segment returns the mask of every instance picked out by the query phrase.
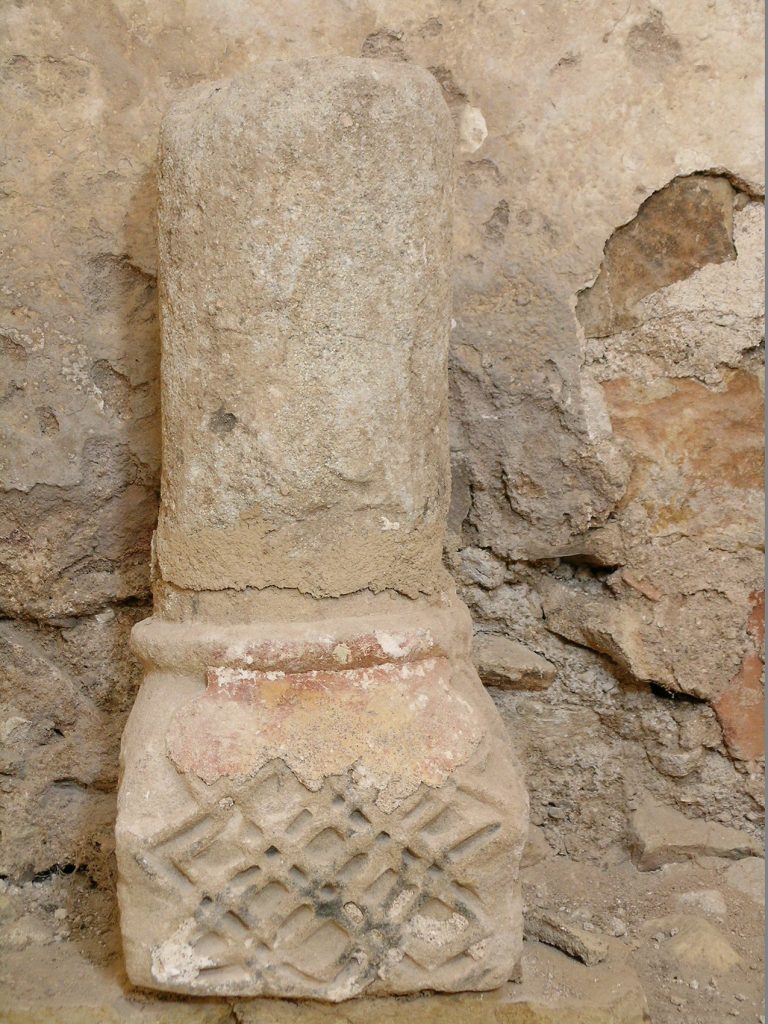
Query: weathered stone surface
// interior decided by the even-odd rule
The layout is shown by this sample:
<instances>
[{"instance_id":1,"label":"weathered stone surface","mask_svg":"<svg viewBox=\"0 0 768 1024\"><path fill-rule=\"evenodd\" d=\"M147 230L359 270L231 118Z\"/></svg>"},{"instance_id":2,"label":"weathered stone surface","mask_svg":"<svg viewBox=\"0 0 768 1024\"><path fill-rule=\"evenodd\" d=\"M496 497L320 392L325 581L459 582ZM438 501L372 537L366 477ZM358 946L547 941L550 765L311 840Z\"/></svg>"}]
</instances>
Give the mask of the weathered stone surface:
<instances>
[{"instance_id":1,"label":"weathered stone surface","mask_svg":"<svg viewBox=\"0 0 768 1024\"><path fill-rule=\"evenodd\" d=\"M711 385L722 384L724 373L742 366L754 372L756 368L750 356L761 337L762 301L760 290L764 274L762 257L764 234L764 209L762 200L753 193L736 192L733 206L733 237L736 257L724 263L707 264L686 278L652 292L634 305L635 326L603 338L586 338L587 363L600 381L628 377L646 384L659 383L665 378L685 378ZM707 235L695 228L681 239L685 245L707 247ZM649 250L657 255L663 271L662 239L650 237ZM678 223L677 215L671 214L672 221Z\"/></svg>"},{"instance_id":2,"label":"weathered stone surface","mask_svg":"<svg viewBox=\"0 0 768 1024\"><path fill-rule=\"evenodd\" d=\"M542 589L542 603L547 627L560 636L605 654L636 679L673 684L675 667L654 642L654 631L648 617L637 611L633 605L616 599L612 594L591 586L572 585L547 580Z\"/></svg>"},{"instance_id":3,"label":"weathered stone surface","mask_svg":"<svg viewBox=\"0 0 768 1024\"><path fill-rule=\"evenodd\" d=\"M760 905L765 905L765 859L761 857L747 857L730 866L725 874L724 879L727 884L743 893Z\"/></svg>"},{"instance_id":4,"label":"weathered stone surface","mask_svg":"<svg viewBox=\"0 0 768 1024\"><path fill-rule=\"evenodd\" d=\"M359 59L267 64L237 81L195 90L173 107L163 125L160 176L162 379L165 452L156 555L157 613L134 632L146 675L123 738L117 829L118 890L126 965L133 984L183 993L307 997L341 1002L356 995L493 989L512 977L521 953L522 922L517 872L527 829L527 798L501 722L469 661L470 622L441 565L448 487L446 373L451 148L448 112L433 78L422 71Z\"/></svg>"},{"instance_id":5,"label":"weathered stone surface","mask_svg":"<svg viewBox=\"0 0 768 1024\"><path fill-rule=\"evenodd\" d=\"M542 591L548 627L562 636L608 655L636 679L655 682L668 689L715 701L730 687L738 690L722 710L732 721L731 731L750 727L738 710L751 702L746 690L755 688L756 662L747 662L745 681L737 677L746 655L755 648L744 627L762 579L762 388L752 373L728 373L720 390L698 382L667 379L650 384L620 378L606 383L606 393L616 434L626 439L636 463L621 519L634 534L625 547L621 568L601 586L597 580L543 581ZM745 750L755 750L757 727L744 739Z\"/></svg>"},{"instance_id":6,"label":"weathered stone surface","mask_svg":"<svg viewBox=\"0 0 768 1024\"><path fill-rule=\"evenodd\" d=\"M723 731L723 737L730 754L736 759L749 761L764 757L765 747L764 638L765 593L762 589L750 595L752 610L747 621L747 632L749 639L749 646L738 673L713 705Z\"/></svg>"},{"instance_id":7,"label":"weathered stone surface","mask_svg":"<svg viewBox=\"0 0 768 1024\"><path fill-rule=\"evenodd\" d=\"M700 856L709 856L735 859L759 855L761 851L760 845L749 835L716 823L687 818L673 808L661 805L647 798L632 814L630 838L636 865L642 871L654 870L666 864L680 862Z\"/></svg>"},{"instance_id":8,"label":"weathered stone surface","mask_svg":"<svg viewBox=\"0 0 768 1024\"><path fill-rule=\"evenodd\" d=\"M139 669L128 649L129 630L148 610L139 606L76 619L57 627L7 621L0 623L0 705L0 748L2 752L0 772L0 874L19 880L52 870L72 870L86 863L101 885L110 879L119 739L139 681ZM31 676L37 682L33 691L27 683Z\"/></svg>"},{"instance_id":9,"label":"weathered stone surface","mask_svg":"<svg viewBox=\"0 0 768 1024\"><path fill-rule=\"evenodd\" d=\"M525 930L528 937L557 948L587 965L592 966L605 960L608 954L608 946L604 939L559 916L529 910L525 916Z\"/></svg>"},{"instance_id":10,"label":"weathered stone surface","mask_svg":"<svg viewBox=\"0 0 768 1024\"><path fill-rule=\"evenodd\" d=\"M627 565L601 586L595 580L543 581L542 592L548 629L568 639L605 653L633 677L714 701L730 687L737 690L723 708L732 732L745 729L744 750L755 750L758 727L739 717L739 708L754 702L745 691L760 686L759 659L744 663L745 679L736 678L746 652L756 649L743 628L755 593L761 585L762 423L762 392L754 376L734 374L721 394L695 383L666 382L653 398L644 386L616 380L608 387L616 431L632 437L638 464L627 500L631 503L627 521L639 532L625 557ZM709 552L707 540L719 547ZM648 544L640 541L647 530Z\"/></svg>"},{"instance_id":11,"label":"weathered stone surface","mask_svg":"<svg viewBox=\"0 0 768 1024\"><path fill-rule=\"evenodd\" d=\"M552 856L553 852L546 839L541 828L535 825L530 825L526 842L521 861L521 868L531 867Z\"/></svg>"},{"instance_id":12,"label":"weathered stone surface","mask_svg":"<svg viewBox=\"0 0 768 1024\"><path fill-rule=\"evenodd\" d=\"M541 403L541 460L526 452L519 468L540 489L533 522L514 522L539 541L548 536L535 524L541 514L561 523L565 510L601 497L599 473L582 482L579 498L546 483L572 424L559 422L558 408L572 402L579 356L570 300L598 273L603 247L615 228L631 219L642 201L675 177L714 167L728 168L739 180L756 181L760 173L759 122L751 96L759 65L755 10L731 4L706 13L712 31L704 34L687 4L660 5L650 31L646 11L632 11L619 24L616 12L581 3L556 20L545 6L528 11L523 22L493 7L474 16L433 3L417 10L402 0L388 0L360 10L290 1L272 13L237 2L228 18L197 2L185 12L133 0L126 6L107 3L94 24L91 3L7 9L4 20L10 149L4 175L9 224L26 224L24 262L14 256L21 247L8 245L7 323L30 354L29 388L13 392L23 407L23 430L41 453L38 479L78 471L80 449L90 431L127 443L132 455L151 445L155 474L158 460L156 427L120 412L156 377L157 339L131 289L154 291L152 164L158 123L166 105L187 83L230 75L257 59L342 53L394 58L434 69L459 123L485 126L482 145L460 155L458 177L456 378L462 404L458 416L483 442L473 446L457 431L457 455L470 461L473 481L491 482L490 466L521 431L520 401ZM66 484L67 495L52 495L47 532L94 534L93 518L80 514L80 491ZM19 603L27 580L26 602L48 590L66 563L40 577L26 558L17 572ZM92 567L59 593L59 605L85 599ZM721 103L709 105L711 79L694 69L705 66L719 77ZM542 137L539 130L565 102L571 115ZM479 410L472 389L491 394L495 408ZM45 514L32 493L26 506L34 522ZM658 89L675 96L674 105L648 102ZM494 484L493 501L505 512L504 488ZM582 442L566 446L568 458L580 461ZM546 368L554 351L559 370L549 379ZM513 144L504 125L520 122ZM103 575L122 575L115 564L101 568ZM675 61L658 61L661 51L679 54ZM62 386L62 365L72 385ZM574 427L586 422L576 409Z\"/></svg>"},{"instance_id":13,"label":"weathered stone surface","mask_svg":"<svg viewBox=\"0 0 768 1024\"><path fill-rule=\"evenodd\" d=\"M580 294L577 313L588 337L599 337L614 334L638 323L633 307L643 298L689 276L706 264L719 263L737 258L733 240L733 189L725 178L693 175L675 180L666 188L648 198L631 222L615 231L606 245L603 262L595 284Z\"/></svg>"},{"instance_id":14,"label":"weathered stone surface","mask_svg":"<svg viewBox=\"0 0 768 1024\"><path fill-rule=\"evenodd\" d=\"M548 624L561 635L609 655L630 677L722 705L718 716L729 755L749 760L759 756L756 665L754 645L744 629L755 592L762 587L763 479L763 389L760 366L764 214L762 201L749 186L732 178L694 175L676 179L642 204L636 216L609 239L598 281L580 296L578 312L586 335L589 373L602 387L614 434L632 468L628 486L613 516L623 539L610 575L580 586L568 582L549 599Z\"/></svg>"},{"instance_id":15,"label":"weathered stone surface","mask_svg":"<svg viewBox=\"0 0 768 1024\"><path fill-rule=\"evenodd\" d=\"M278 586L322 596L392 588L412 595L437 589L447 503L446 367L449 320L452 131L447 108L431 74L386 63L335 61L269 63L240 80L199 90L177 103L165 122L161 140L159 234L163 347L163 499L156 540L158 569L164 580L188 590L212 590ZM198 259L200 251L216 251L217 259Z\"/></svg>"},{"instance_id":16,"label":"weathered stone surface","mask_svg":"<svg viewBox=\"0 0 768 1024\"><path fill-rule=\"evenodd\" d=\"M530 690L546 690L555 679L557 671L554 665L521 644L516 643L501 635L489 634L476 634L473 641L473 658L481 679L489 686Z\"/></svg>"},{"instance_id":17,"label":"weathered stone surface","mask_svg":"<svg viewBox=\"0 0 768 1024\"><path fill-rule=\"evenodd\" d=\"M717 973L725 973L740 963L740 958L722 933L704 918L687 914L671 914L648 922L643 930L659 942L663 955L678 964Z\"/></svg>"},{"instance_id":18,"label":"weathered stone surface","mask_svg":"<svg viewBox=\"0 0 768 1024\"><path fill-rule=\"evenodd\" d=\"M181 784L165 758L161 740L168 726L167 680L148 677L125 740L126 771L119 820L120 891L125 948L131 976L137 983L179 991L319 995L336 1001L364 990L410 991L424 987L453 990L500 985L519 954L515 931L520 912L514 875L525 833L514 817L526 801L499 739L485 740L466 763L453 768L448 782L435 788L415 784L421 745L403 762L393 721L393 766L399 755L402 768L369 766L365 757L319 782L299 780L280 758L255 773L223 777L210 786L187 771ZM136 819L140 796L160 783L150 818ZM493 724L478 718L470 690L456 687L480 729ZM306 748L306 737L294 732L294 755ZM390 715L379 698L379 714ZM487 782L491 768L498 785Z\"/></svg>"},{"instance_id":19,"label":"weathered stone surface","mask_svg":"<svg viewBox=\"0 0 768 1024\"><path fill-rule=\"evenodd\" d=\"M503 583L505 576L505 563L491 552L478 548L468 547L461 550L461 559L457 574L460 581L466 584L478 584L485 589L493 589Z\"/></svg>"},{"instance_id":20,"label":"weathered stone surface","mask_svg":"<svg viewBox=\"0 0 768 1024\"><path fill-rule=\"evenodd\" d=\"M714 707L723 730L723 737L731 755L741 760L754 760L763 756L765 748L765 720L763 676L764 668L763 662L757 654L751 653L745 656L741 669L728 688L715 702Z\"/></svg>"},{"instance_id":21,"label":"weathered stone surface","mask_svg":"<svg viewBox=\"0 0 768 1024\"><path fill-rule=\"evenodd\" d=\"M727 911L727 906L723 896L718 890L711 889L707 890L696 890L683 893L678 900L685 907L692 907L721 920L725 918Z\"/></svg>"},{"instance_id":22,"label":"weathered stone surface","mask_svg":"<svg viewBox=\"0 0 768 1024\"><path fill-rule=\"evenodd\" d=\"M756 502L762 483L762 393L760 381L754 375L738 371L726 374L723 388L715 391L696 381L679 380L661 381L651 387L620 378L605 385L614 430L630 442L639 464L626 500L644 500L653 533L663 534L676 524L685 525L690 534L705 539L719 534L759 540L759 525L752 521L760 506ZM668 474L668 479L650 479L662 473ZM750 538L749 526L755 531Z\"/></svg>"}]
</instances>

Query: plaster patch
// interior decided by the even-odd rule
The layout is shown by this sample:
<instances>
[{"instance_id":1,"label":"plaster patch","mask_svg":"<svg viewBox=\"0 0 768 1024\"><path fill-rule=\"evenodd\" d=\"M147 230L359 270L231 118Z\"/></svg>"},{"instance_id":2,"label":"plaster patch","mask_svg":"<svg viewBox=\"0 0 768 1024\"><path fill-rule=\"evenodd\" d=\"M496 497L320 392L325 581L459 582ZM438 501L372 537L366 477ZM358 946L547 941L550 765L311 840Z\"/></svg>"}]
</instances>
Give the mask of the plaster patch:
<instances>
[{"instance_id":1,"label":"plaster patch","mask_svg":"<svg viewBox=\"0 0 768 1024\"><path fill-rule=\"evenodd\" d=\"M316 789L327 776L345 774L353 765L380 788L382 800L399 801L424 783L439 787L458 766L466 762L479 742L482 730L473 707L450 687L451 669L448 660L440 657L399 664L388 664L356 669L297 673L261 672L236 665L210 668L206 693L182 706L172 719L167 735L168 752L177 767L211 785L223 778L244 778L254 775L268 761L279 757L308 788Z\"/></svg>"}]
</instances>

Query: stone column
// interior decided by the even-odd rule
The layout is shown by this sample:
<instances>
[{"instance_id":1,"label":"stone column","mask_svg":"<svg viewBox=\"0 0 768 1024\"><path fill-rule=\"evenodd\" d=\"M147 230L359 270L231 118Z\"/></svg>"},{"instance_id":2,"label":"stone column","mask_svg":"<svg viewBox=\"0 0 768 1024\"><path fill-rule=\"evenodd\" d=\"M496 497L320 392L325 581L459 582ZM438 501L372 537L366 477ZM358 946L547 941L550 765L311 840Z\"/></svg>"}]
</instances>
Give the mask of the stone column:
<instances>
[{"instance_id":1,"label":"stone column","mask_svg":"<svg viewBox=\"0 0 768 1024\"><path fill-rule=\"evenodd\" d=\"M162 338L163 466L161 511L155 541L155 615L135 628L134 644L145 664L144 681L124 735L117 825L118 889L127 972L136 985L196 994L263 995L341 1000L358 994L495 988L510 977L521 954L521 920L517 875L527 822L527 798L503 726L470 663L470 619L440 563L449 486L446 361L450 315L452 126L438 86L425 70L381 62L339 59L265 64L241 80L193 89L166 115L161 138L159 228Z\"/></svg>"}]
</instances>

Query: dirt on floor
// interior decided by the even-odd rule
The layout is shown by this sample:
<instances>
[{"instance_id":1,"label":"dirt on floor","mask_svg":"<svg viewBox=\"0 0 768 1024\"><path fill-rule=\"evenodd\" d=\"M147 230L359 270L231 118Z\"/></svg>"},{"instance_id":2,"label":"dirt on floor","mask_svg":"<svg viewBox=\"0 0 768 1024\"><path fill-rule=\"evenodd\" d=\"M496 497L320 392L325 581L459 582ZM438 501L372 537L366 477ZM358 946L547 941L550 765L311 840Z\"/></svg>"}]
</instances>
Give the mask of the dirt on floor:
<instances>
[{"instance_id":1,"label":"dirt on floor","mask_svg":"<svg viewBox=\"0 0 768 1024\"><path fill-rule=\"evenodd\" d=\"M650 1019L655 1024L725 1024L732 1019L751 1024L763 1023L763 911L759 880L763 862L757 858L737 860L703 857L645 872L638 871L629 858L618 859L615 854L603 865L575 861L553 853L535 829L523 874L528 932L519 992L531 1001L522 1017L499 1015L492 1020L633 1022ZM120 943L113 894L92 882L84 870L53 873L18 886L3 881L0 893L0 1010L0 1021L60 1021L49 1009L59 1003L71 1007L81 985L91 985L90 1004L111 999L108 1020L133 1020L129 990L121 976ZM239 1006L191 1002L172 1014L173 1021L240 1021ZM454 1018L462 1022L477 1019L471 1002ZM358 1019L327 1007L322 1020ZM446 1002L443 1020L453 1020L456 1007ZM163 1006L163 1021L173 1002L160 998L155 1007ZM46 1015L36 1018L33 1009L46 1003ZM82 1019L69 1013L60 1018L68 1024ZM263 1020L279 1020L271 1010ZM87 1021L102 1021L97 1012ZM643 991L649 1016L644 1016ZM144 1004L141 1014L153 1012Z\"/></svg>"},{"instance_id":2,"label":"dirt on floor","mask_svg":"<svg viewBox=\"0 0 768 1024\"><path fill-rule=\"evenodd\" d=\"M653 1024L727 1024L731 1019L764 1024L763 987L763 911L758 890L751 896L729 884L728 871L740 862L710 857L667 865L655 871L639 872L629 859L603 867L554 855L523 871L526 905L530 915L541 910L604 941L608 947L606 962L625 963L637 972L646 996Z\"/></svg>"}]
</instances>

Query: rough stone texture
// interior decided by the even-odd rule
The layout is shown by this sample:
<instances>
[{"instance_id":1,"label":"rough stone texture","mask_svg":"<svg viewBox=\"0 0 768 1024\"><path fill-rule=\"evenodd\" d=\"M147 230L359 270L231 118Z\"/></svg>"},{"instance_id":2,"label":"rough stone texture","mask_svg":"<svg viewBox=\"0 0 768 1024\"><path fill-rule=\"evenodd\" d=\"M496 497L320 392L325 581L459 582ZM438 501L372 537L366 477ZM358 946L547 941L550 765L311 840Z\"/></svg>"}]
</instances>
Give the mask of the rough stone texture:
<instances>
[{"instance_id":1,"label":"rough stone texture","mask_svg":"<svg viewBox=\"0 0 768 1024\"><path fill-rule=\"evenodd\" d=\"M634 310L640 300L690 276L707 264L723 262L737 258L733 238L733 190L726 178L695 175L688 178L677 179L666 188L654 194L640 206L637 217L614 233L605 246L603 263L595 285L579 294L577 314L588 338L606 337L638 325L642 318Z\"/></svg>"},{"instance_id":2,"label":"rough stone texture","mask_svg":"<svg viewBox=\"0 0 768 1024\"><path fill-rule=\"evenodd\" d=\"M469 661L471 621L442 565L449 476L447 417L452 141L448 109L433 77L422 69L347 59L267 63L239 79L191 91L169 110L162 127L159 207L164 451L160 517L154 548L158 584L154 615L134 629L134 643L145 665L145 678L124 733L116 830L120 918L128 976L135 985L184 993L346 1000L356 995L494 989L513 977L523 946L518 870L527 830L528 800L504 725Z\"/></svg>"},{"instance_id":3,"label":"rough stone texture","mask_svg":"<svg viewBox=\"0 0 768 1024\"><path fill-rule=\"evenodd\" d=\"M608 947L605 940L569 922L550 914L533 913L526 914L526 934L531 938L560 949L590 967L605 960L608 954Z\"/></svg>"},{"instance_id":4,"label":"rough stone texture","mask_svg":"<svg viewBox=\"0 0 768 1024\"><path fill-rule=\"evenodd\" d=\"M717 824L688 819L672 808L662 806L650 800L645 800L632 814L630 843L634 854L637 867L643 871L654 870L664 865L703 856L720 857L735 859L755 856L760 850L759 844L748 835Z\"/></svg>"},{"instance_id":5,"label":"rough stone texture","mask_svg":"<svg viewBox=\"0 0 768 1024\"><path fill-rule=\"evenodd\" d=\"M684 907L693 907L722 921L727 913L727 905L725 899L719 891L712 889L686 892L680 896L679 901Z\"/></svg>"},{"instance_id":6,"label":"rough stone texture","mask_svg":"<svg viewBox=\"0 0 768 1024\"><path fill-rule=\"evenodd\" d=\"M556 669L552 664L520 644L510 640L503 636L491 634L476 634L473 645L473 657L481 679L488 685L500 688L512 688L528 690L546 690L556 677Z\"/></svg>"},{"instance_id":7,"label":"rough stone texture","mask_svg":"<svg viewBox=\"0 0 768 1024\"><path fill-rule=\"evenodd\" d=\"M662 918L650 920L646 925L646 932L655 937L663 956L678 964L720 974L727 972L741 962L739 956L719 930L704 918L687 914L671 914Z\"/></svg>"},{"instance_id":8,"label":"rough stone texture","mask_svg":"<svg viewBox=\"0 0 768 1024\"><path fill-rule=\"evenodd\" d=\"M494 694L527 765L535 819L555 852L596 864L624 856L629 782L694 816L759 833L763 792L760 764L732 757L710 703L729 690L753 645L746 628L759 573L752 487L732 487L728 466L737 461L752 482L755 426L750 421L760 360L761 82L761 8L750 0L723 0L714 6L671 0L476 5L376 0L360 3L248 3L42 2L4 5L0 15L5 139L1 176L2 254L3 449L14 457L0 497L1 605L26 642L13 671L1 721L13 737L13 764L3 782L2 870L14 877L75 863L102 878L109 872L109 847L99 839L105 818L90 811L113 786L127 691L95 717L88 694L130 688L137 669L114 659L95 669L106 649L122 650L136 610L119 604L148 598L149 539L156 515L159 451L154 160L161 115L183 87L218 80L268 58L344 54L415 63L433 71L453 112L456 138L455 324L451 344L453 485L451 566L482 632L497 631L548 658L559 670L548 692ZM672 223L682 218L690 277L678 279L680 255L651 278L657 289L634 304L634 326L603 338L586 338L574 312L597 277L609 242L658 193ZM542 609L543 578L622 605L649 653L664 655L642 619L655 616L675 652L663 680L637 681L612 659L551 633ZM681 493L674 422L659 437L641 423L657 410L683 418L681 395L695 402L694 417L714 441L708 459L683 471L696 487L695 508ZM692 204L675 183L703 173L728 182L734 196L732 258L706 264L701 254L728 252L728 205L707 201L707 233L690 228ZM97 615L116 611L107 648L92 647ZM620 509L630 473L643 492ZM34 733L14 732L16 716L37 722ZM605 412L615 395L615 423ZM628 446L618 460L613 442Z\"/></svg>"},{"instance_id":9,"label":"rough stone texture","mask_svg":"<svg viewBox=\"0 0 768 1024\"><path fill-rule=\"evenodd\" d=\"M725 880L727 884L745 894L755 901L759 905L764 906L765 900L765 858L749 857L742 860L731 866L726 873Z\"/></svg>"},{"instance_id":10,"label":"rough stone texture","mask_svg":"<svg viewBox=\"0 0 768 1024\"><path fill-rule=\"evenodd\" d=\"M508 994L553 1015L566 1007L590 1021L589 1011L613 1002L629 964L640 980L654 1024L673 1024L685 1017L706 1024L723 1024L736 1008L743 1019L756 1021L763 1010L763 907L727 883L728 869L748 862L705 857L650 872L639 872L627 858L610 864L550 855L522 872L526 913L545 913L605 940L609 949L607 962L592 970L557 949L525 941L520 980L507 987ZM110 920L108 892L90 885L86 873L76 872L18 885L0 881L0 1008L29 1015L46 1003L54 1015L79 1004L85 1017L88 1005L107 1005L120 994L119 1007L128 1020L129 1007L150 1014L212 1006L210 1000L154 994L129 988L114 970L122 961L122 949L115 922ZM702 974L700 969L662 956L661 941L669 936L643 930L649 920L668 915L690 891L719 892L728 910L717 928L737 952L742 962L724 974ZM413 999L376 1000L334 1005L289 1001L279 1007L285 1015L321 1010L329 1020L341 1020L351 1004L361 1014L366 1006L385 1015L415 1003ZM423 1010L456 1008L456 1015L473 1005L479 1012L495 1003L486 996L426 998ZM256 1002L263 1017L278 1010L276 1003ZM241 999L217 1001L235 1010L248 1003Z\"/></svg>"},{"instance_id":11,"label":"rough stone texture","mask_svg":"<svg viewBox=\"0 0 768 1024\"><path fill-rule=\"evenodd\" d=\"M747 621L748 647L738 672L730 684L713 705L722 729L724 742L732 757L748 761L764 757L765 737L764 675L764 641L765 591L750 594L752 610Z\"/></svg>"},{"instance_id":12,"label":"rough stone texture","mask_svg":"<svg viewBox=\"0 0 768 1024\"><path fill-rule=\"evenodd\" d=\"M0 622L0 698L3 704L0 744L2 759L0 782L0 874L26 880L45 870L72 871L86 864L99 884L110 883L117 773L116 752L123 725L133 700L139 670L128 648L128 630L147 613L147 607L108 609L93 616L76 618L59 627L20 621ZM29 678L37 680L33 690L29 685Z\"/></svg>"},{"instance_id":13,"label":"rough stone texture","mask_svg":"<svg viewBox=\"0 0 768 1024\"><path fill-rule=\"evenodd\" d=\"M339 1001L362 991L455 990L496 987L509 977L520 952L521 915L516 874L526 831L526 797L500 721L467 661L469 622L459 609L426 607L418 618L380 614L359 619L214 627L202 623L166 624L151 618L135 630L148 673L124 735L118 821L119 892L124 945L130 978L137 984L183 992L314 996ZM380 628L373 635L352 631L372 621Z\"/></svg>"},{"instance_id":14,"label":"rough stone texture","mask_svg":"<svg viewBox=\"0 0 768 1024\"><path fill-rule=\"evenodd\" d=\"M446 359L449 324L452 133L449 114L432 75L408 68L409 90L395 88L404 71L387 63L368 63L351 83L340 69L323 79L309 62L283 62L234 83L203 88L176 104L161 134L159 236L163 346L163 498L155 548L159 573L168 584L198 591L275 586L320 596L393 588L412 596L438 587L447 491Z\"/></svg>"},{"instance_id":15,"label":"rough stone texture","mask_svg":"<svg viewBox=\"0 0 768 1024\"><path fill-rule=\"evenodd\" d=\"M590 585L589 601L577 611L572 590L566 584L544 609L553 630L610 656L632 677L718 704L729 687L733 692L718 713L731 754L752 761L762 753L750 728L748 705L758 703L750 693L760 689L760 653L749 624L762 587L763 388L756 353L760 344L763 208L750 190L731 179L694 175L677 178L640 208L634 220L611 236L596 283L580 296L578 310L587 339L587 358L592 376L601 382L614 431L633 467L629 483L613 517L620 541L603 586Z\"/></svg>"}]
</instances>

